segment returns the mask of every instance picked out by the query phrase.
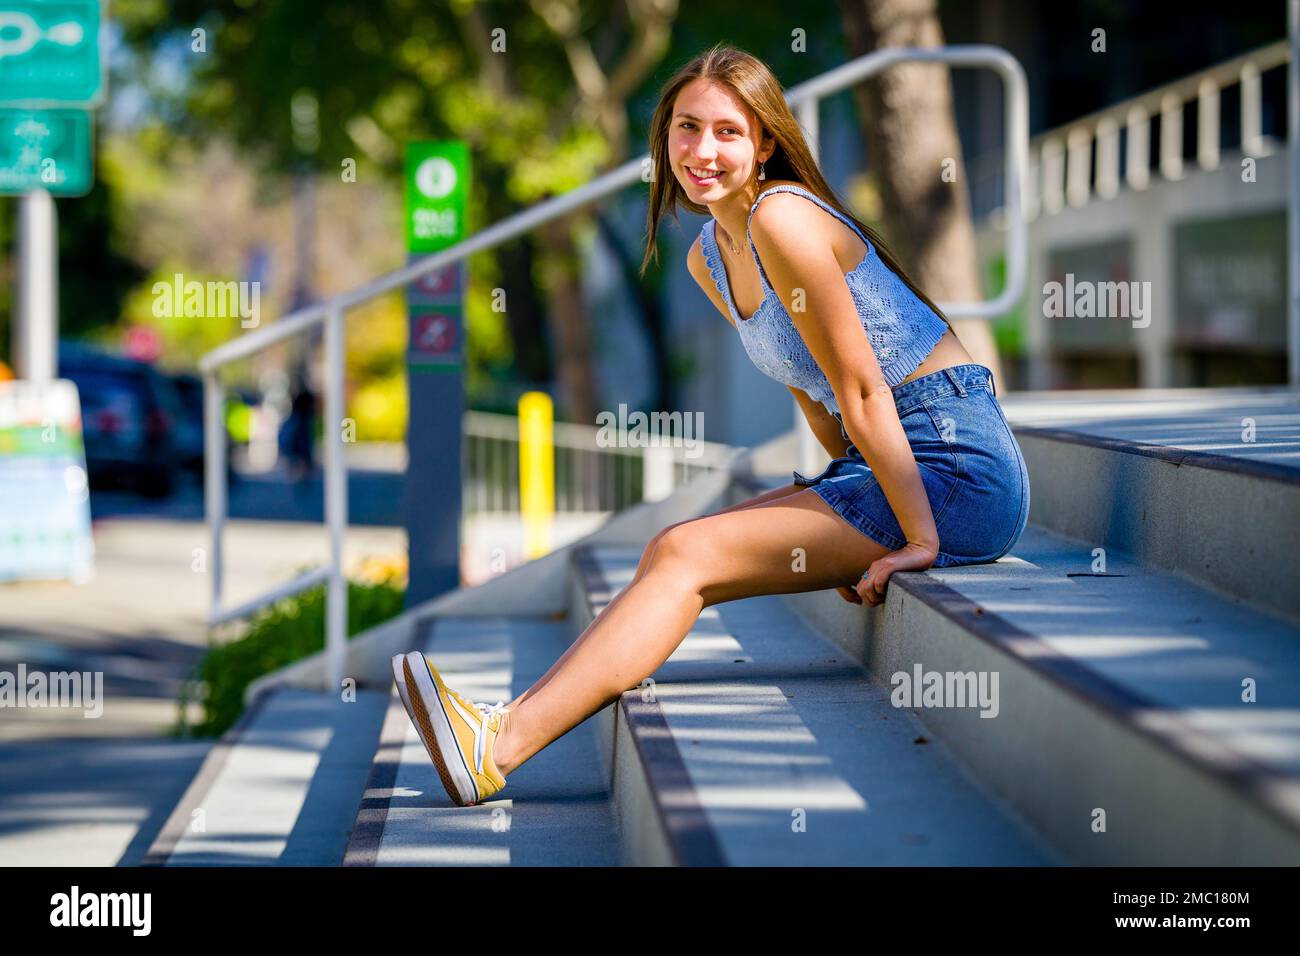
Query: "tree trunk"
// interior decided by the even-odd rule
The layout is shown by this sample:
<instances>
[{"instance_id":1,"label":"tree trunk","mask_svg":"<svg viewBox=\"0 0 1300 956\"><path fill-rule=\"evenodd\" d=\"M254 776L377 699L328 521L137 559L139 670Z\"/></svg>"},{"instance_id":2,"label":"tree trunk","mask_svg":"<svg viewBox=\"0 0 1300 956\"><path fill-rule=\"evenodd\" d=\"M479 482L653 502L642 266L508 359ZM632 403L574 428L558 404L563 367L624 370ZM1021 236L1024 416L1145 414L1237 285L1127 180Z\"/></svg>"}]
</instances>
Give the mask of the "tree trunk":
<instances>
[{"instance_id":1,"label":"tree trunk","mask_svg":"<svg viewBox=\"0 0 1300 956\"><path fill-rule=\"evenodd\" d=\"M570 421L595 425L597 394L592 357L590 321L580 282L581 260L573 239L573 217L561 217L538 227L542 242L539 258L543 272L542 286L546 291L554 361L559 388L558 412L563 411Z\"/></svg>"},{"instance_id":2,"label":"tree trunk","mask_svg":"<svg viewBox=\"0 0 1300 956\"><path fill-rule=\"evenodd\" d=\"M913 279L936 301L978 301L982 292L964 168L953 109L949 69L941 64L903 63L855 88L871 168L877 177L887 229L886 238ZM934 0L840 0L849 52L854 58L882 48L902 46L939 47L944 41ZM954 331L975 362L988 366L998 383L1002 382L1001 369L988 320L952 318Z\"/></svg>"},{"instance_id":3,"label":"tree trunk","mask_svg":"<svg viewBox=\"0 0 1300 956\"><path fill-rule=\"evenodd\" d=\"M497 251L502 272L500 280L507 302L506 321L514 348L514 374L521 381L531 383L549 382L553 377L553 367L546 335L546 321L545 310L536 294L532 278L537 255L533 236L524 236L498 247Z\"/></svg>"},{"instance_id":4,"label":"tree trunk","mask_svg":"<svg viewBox=\"0 0 1300 956\"><path fill-rule=\"evenodd\" d=\"M653 389L649 399L649 410L671 410L676 408L676 390L668 365L667 319L660 296L652 283L641 278L637 272L639 261L623 240L616 227L603 212L596 212L595 221L607 248L616 260L625 285L634 301L634 306L648 341L652 368Z\"/></svg>"},{"instance_id":5,"label":"tree trunk","mask_svg":"<svg viewBox=\"0 0 1300 956\"><path fill-rule=\"evenodd\" d=\"M539 236L529 233L498 246L496 252L500 273L498 282L505 293L506 308L505 319L514 350L514 377L527 383L548 383L553 379L552 364L546 330L545 305L533 277ZM508 200L506 172L500 167L487 167L484 171L484 215L487 223L499 221L520 210Z\"/></svg>"},{"instance_id":6,"label":"tree trunk","mask_svg":"<svg viewBox=\"0 0 1300 956\"><path fill-rule=\"evenodd\" d=\"M608 143L610 169L621 164L629 151L627 105L644 80L655 70L670 46L671 29L678 7L678 0L647 0L615 6L603 30L593 30L589 12L579 3L532 0L530 7L561 44L573 78L574 99L553 113L552 137L558 143L576 120L595 123ZM572 234L564 234L559 228L542 227L546 237L551 291L552 323L555 357L562 391L573 420L594 425L597 397L590 357L590 331L591 325L575 272L570 279L570 267L577 262ZM608 69L602 63L615 47L620 51ZM651 348L662 350L662 339L651 338ZM665 354L655 358L661 367L667 366Z\"/></svg>"}]
</instances>

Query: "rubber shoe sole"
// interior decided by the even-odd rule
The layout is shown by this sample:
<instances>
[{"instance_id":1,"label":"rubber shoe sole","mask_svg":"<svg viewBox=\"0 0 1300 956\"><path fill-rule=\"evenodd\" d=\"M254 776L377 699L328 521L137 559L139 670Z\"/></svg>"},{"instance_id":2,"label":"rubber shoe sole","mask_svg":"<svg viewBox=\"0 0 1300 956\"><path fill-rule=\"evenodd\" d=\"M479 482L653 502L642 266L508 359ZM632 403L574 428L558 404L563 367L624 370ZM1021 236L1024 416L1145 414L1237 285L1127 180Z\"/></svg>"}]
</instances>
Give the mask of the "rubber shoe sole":
<instances>
[{"instance_id":1,"label":"rubber shoe sole","mask_svg":"<svg viewBox=\"0 0 1300 956\"><path fill-rule=\"evenodd\" d=\"M404 707L412 722L415 723L415 718L406 684L403 663L405 655L400 653L393 656L392 661L392 666L394 682Z\"/></svg>"},{"instance_id":2,"label":"rubber shoe sole","mask_svg":"<svg viewBox=\"0 0 1300 956\"><path fill-rule=\"evenodd\" d=\"M422 654L413 650L402 659L403 675L407 696L403 703L409 702L408 712L449 796L459 806L473 806L479 799L478 788L470 771L464 762L464 757L446 711Z\"/></svg>"}]
</instances>

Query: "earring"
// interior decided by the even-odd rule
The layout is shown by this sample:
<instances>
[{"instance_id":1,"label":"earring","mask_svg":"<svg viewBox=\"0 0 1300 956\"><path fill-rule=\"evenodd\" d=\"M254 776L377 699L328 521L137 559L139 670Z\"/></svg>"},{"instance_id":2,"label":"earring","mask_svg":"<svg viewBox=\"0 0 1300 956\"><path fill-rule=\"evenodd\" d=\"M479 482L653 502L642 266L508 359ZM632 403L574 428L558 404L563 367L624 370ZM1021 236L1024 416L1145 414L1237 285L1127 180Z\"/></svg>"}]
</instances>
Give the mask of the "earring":
<instances>
[{"instance_id":1,"label":"earring","mask_svg":"<svg viewBox=\"0 0 1300 956\"><path fill-rule=\"evenodd\" d=\"M758 180L761 181L765 180L765 163L760 160L759 167L759 171Z\"/></svg>"}]
</instances>

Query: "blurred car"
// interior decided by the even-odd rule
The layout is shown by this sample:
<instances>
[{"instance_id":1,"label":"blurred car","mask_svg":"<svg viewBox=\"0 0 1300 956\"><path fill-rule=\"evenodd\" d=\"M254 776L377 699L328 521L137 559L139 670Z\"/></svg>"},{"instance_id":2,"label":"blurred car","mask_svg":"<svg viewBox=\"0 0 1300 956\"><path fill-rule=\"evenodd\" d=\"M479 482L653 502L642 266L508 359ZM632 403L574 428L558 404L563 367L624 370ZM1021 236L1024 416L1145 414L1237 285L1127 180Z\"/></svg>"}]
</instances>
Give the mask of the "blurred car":
<instances>
[{"instance_id":1,"label":"blurred car","mask_svg":"<svg viewBox=\"0 0 1300 956\"><path fill-rule=\"evenodd\" d=\"M181 411L175 427L175 443L181 468L192 473L200 485L204 480L204 461L206 451L204 437L204 391L201 377L191 373L181 373L170 376L170 380L178 397ZM225 430L227 487L232 486L238 478L233 466L231 451L233 442L228 426ZM228 393L226 403L228 408L239 399L237 395Z\"/></svg>"},{"instance_id":2,"label":"blurred car","mask_svg":"<svg viewBox=\"0 0 1300 956\"><path fill-rule=\"evenodd\" d=\"M179 400L181 413L175 424L174 440L181 467L193 473L198 479L202 481L204 454L204 407L203 386L201 378L195 375L183 373L170 376Z\"/></svg>"},{"instance_id":3,"label":"blurred car","mask_svg":"<svg viewBox=\"0 0 1300 956\"><path fill-rule=\"evenodd\" d=\"M59 377L70 379L77 385L80 398L87 467L92 486L135 490L149 497L166 497L174 491L176 473L181 464L182 452L176 441L176 424L183 414L182 403L171 382L149 364L70 343L59 343Z\"/></svg>"}]
</instances>

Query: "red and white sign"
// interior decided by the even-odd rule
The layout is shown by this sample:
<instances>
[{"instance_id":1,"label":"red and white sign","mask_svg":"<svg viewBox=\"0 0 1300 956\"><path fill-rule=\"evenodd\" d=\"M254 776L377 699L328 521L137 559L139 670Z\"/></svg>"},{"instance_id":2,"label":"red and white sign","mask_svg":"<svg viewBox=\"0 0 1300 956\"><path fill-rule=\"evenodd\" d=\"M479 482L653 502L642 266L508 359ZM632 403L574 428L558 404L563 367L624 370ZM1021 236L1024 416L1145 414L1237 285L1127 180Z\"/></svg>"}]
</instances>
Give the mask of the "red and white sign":
<instances>
[{"instance_id":1,"label":"red and white sign","mask_svg":"<svg viewBox=\"0 0 1300 956\"><path fill-rule=\"evenodd\" d=\"M457 334L457 324L454 316L438 313L420 313L413 316L411 350L425 355L445 355L455 353L458 347Z\"/></svg>"},{"instance_id":2,"label":"red and white sign","mask_svg":"<svg viewBox=\"0 0 1300 956\"><path fill-rule=\"evenodd\" d=\"M449 294L457 291L459 263L455 263L426 274L412 284L415 290L423 294L432 295Z\"/></svg>"}]
</instances>

